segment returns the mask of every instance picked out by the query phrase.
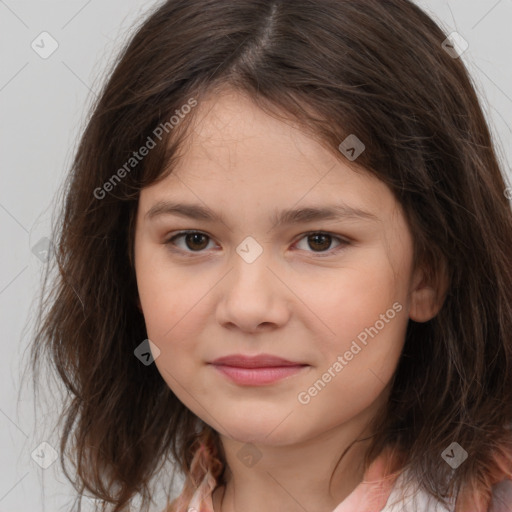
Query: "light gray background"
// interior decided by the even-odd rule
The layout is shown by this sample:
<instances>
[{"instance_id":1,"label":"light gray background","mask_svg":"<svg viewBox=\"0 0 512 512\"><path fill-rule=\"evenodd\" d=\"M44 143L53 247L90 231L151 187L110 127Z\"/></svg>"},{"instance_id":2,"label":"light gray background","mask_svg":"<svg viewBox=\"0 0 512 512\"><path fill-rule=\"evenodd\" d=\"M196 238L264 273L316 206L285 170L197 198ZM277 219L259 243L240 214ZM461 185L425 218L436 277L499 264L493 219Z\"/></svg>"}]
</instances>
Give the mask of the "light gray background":
<instances>
[{"instance_id":1,"label":"light gray background","mask_svg":"<svg viewBox=\"0 0 512 512\"><path fill-rule=\"evenodd\" d=\"M0 360L0 512L68 511L73 491L60 470L58 461L43 470L30 455L44 441L58 450L58 436L51 429L59 401L58 397L45 403L35 400L28 385L18 404L22 369L28 355L23 353L30 339L35 297L39 290L41 273L44 264L31 250L42 237L49 236L50 222L55 195L68 169L91 102L110 63L122 45L157 2L129 0L82 0L46 1L0 0L0 44L2 63L0 70L0 146L1 163L0 214L1 246L0 285L1 342L2 356ZM469 68L494 134L501 161L511 184L512 140L512 42L510 23L512 19L512 0L422 0L418 1L448 32L457 31L469 42L469 49L461 56ZM44 30L58 42L58 48L48 59L42 59L30 46ZM162 500L153 510L162 510ZM36 407L41 410L35 418L34 411Z\"/></svg>"}]
</instances>

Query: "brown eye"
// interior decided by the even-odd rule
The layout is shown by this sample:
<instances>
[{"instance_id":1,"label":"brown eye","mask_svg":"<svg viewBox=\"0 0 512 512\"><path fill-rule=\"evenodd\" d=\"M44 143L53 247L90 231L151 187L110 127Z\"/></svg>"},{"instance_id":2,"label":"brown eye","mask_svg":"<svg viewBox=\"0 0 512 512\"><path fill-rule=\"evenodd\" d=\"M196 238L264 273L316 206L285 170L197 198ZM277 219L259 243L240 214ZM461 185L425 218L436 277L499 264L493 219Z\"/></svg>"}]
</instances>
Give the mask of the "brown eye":
<instances>
[{"instance_id":1,"label":"brown eye","mask_svg":"<svg viewBox=\"0 0 512 512\"><path fill-rule=\"evenodd\" d=\"M307 244L303 244L307 247L299 247L299 249L309 252L318 253L318 257L328 256L337 252L350 244L350 242L340 237L332 235L328 233L318 232L311 232L303 235L303 238L299 240L298 246L303 240L307 240ZM338 246L330 250L333 240L338 242Z\"/></svg>"},{"instance_id":2,"label":"brown eye","mask_svg":"<svg viewBox=\"0 0 512 512\"><path fill-rule=\"evenodd\" d=\"M328 233L318 232L305 233L296 245L300 245L303 240L307 240L306 247L299 248L304 251L315 253L318 257L329 256L336 253L348 245L350 245L350 242L340 237ZM183 253L186 256L190 256L194 253L203 253L211 240L211 237L199 231L182 231L169 239L164 243L171 251ZM331 248L333 240L337 242L338 246L331 250ZM183 239L185 243L177 243L176 241Z\"/></svg>"},{"instance_id":3,"label":"brown eye","mask_svg":"<svg viewBox=\"0 0 512 512\"><path fill-rule=\"evenodd\" d=\"M183 252L201 252L208 246L209 236L203 233L195 231L188 232L183 232L179 233L171 238L164 244L170 247L176 246ZM179 239L183 239L185 242L184 246L174 242Z\"/></svg>"},{"instance_id":4,"label":"brown eye","mask_svg":"<svg viewBox=\"0 0 512 512\"><path fill-rule=\"evenodd\" d=\"M207 241L205 241L208 237L201 233L189 233L185 235L185 242L188 248L195 250L200 250L204 249L207 245Z\"/></svg>"},{"instance_id":5,"label":"brown eye","mask_svg":"<svg viewBox=\"0 0 512 512\"><path fill-rule=\"evenodd\" d=\"M313 249L321 251L328 249L331 244L332 237L330 235L322 234L315 234L313 235L309 235L308 238L309 246Z\"/></svg>"}]
</instances>

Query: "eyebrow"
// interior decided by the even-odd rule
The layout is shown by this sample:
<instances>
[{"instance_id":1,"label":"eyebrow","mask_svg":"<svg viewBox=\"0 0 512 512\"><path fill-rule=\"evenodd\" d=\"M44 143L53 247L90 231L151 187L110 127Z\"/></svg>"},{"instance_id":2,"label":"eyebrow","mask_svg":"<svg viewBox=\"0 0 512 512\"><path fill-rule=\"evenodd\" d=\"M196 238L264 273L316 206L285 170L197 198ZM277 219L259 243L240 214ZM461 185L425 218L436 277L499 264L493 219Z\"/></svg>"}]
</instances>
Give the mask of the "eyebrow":
<instances>
[{"instance_id":1,"label":"eyebrow","mask_svg":"<svg viewBox=\"0 0 512 512\"><path fill-rule=\"evenodd\" d=\"M370 212L341 203L332 205L318 207L312 206L294 209L286 209L274 212L271 218L272 225L279 226L304 223L323 220L358 219L376 221L380 221L379 217ZM221 222L225 224L223 216L207 207L197 204L192 204L180 202L166 201L159 201L148 210L144 217L150 220L163 215L174 215L192 219L214 222Z\"/></svg>"}]
</instances>

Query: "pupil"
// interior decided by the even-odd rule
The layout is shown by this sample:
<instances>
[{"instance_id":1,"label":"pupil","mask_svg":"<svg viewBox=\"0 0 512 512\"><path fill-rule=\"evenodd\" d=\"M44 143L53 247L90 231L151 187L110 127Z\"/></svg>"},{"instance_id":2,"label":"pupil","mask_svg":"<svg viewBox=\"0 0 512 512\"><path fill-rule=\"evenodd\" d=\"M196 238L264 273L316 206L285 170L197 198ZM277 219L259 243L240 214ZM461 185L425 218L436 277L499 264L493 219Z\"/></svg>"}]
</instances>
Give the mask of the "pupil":
<instances>
[{"instance_id":1,"label":"pupil","mask_svg":"<svg viewBox=\"0 0 512 512\"><path fill-rule=\"evenodd\" d=\"M312 235L311 238L314 239L319 240L317 239L322 239L326 240L330 238L329 235L321 234L317 235ZM328 241L327 244L321 244L321 243L319 244L324 246L320 249L326 249L329 247L330 243ZM314 243L316 243L315 241Z\"/></svg>"},{"instance_id":2,"label":"pupil","mask_svg":"<svg viewBox=\"0 0 512 512\"><path fill-rule=\"evenodd\" d=\"M201 237L206 238L205 235L198 233L191 233L187 235L187 244L192 238L192 245L194 245L199 237L199 240ZM199 246L199 250L200 249L204 248L207 244L203 243L202 245L199 241L200 248ZM188 247L191 248L195 248L193 247ZM196 249L198 248L196 247L195 247Z\"/></svg>"}]
</instances>

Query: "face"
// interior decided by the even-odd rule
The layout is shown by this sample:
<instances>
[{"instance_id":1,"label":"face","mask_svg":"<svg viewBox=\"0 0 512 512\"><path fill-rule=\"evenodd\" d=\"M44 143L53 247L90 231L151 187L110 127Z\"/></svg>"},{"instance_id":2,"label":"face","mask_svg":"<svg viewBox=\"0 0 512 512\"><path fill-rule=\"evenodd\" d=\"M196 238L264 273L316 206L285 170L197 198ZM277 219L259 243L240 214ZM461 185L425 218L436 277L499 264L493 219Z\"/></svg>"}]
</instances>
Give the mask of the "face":
<instances>
[{"instance_id":1,"label":"face","mask_svg":"<svg viewBox=\"0 0 512 512\"><path fill-rule=\"evenodd\" d=\"M367 172L357 172L341 153L337 157L295 127L269 116L236 91L228 91L200 104L191 138L176 168L164 180L141 191L135 231L135 266L140 300L149 338L160 351L155 363L165 382L187 407L221 434L242 442L288 444L311 438L345 423L370 407L383 393L394 372L402 350L415 284L412 273L412 239L402 212L388 187ZM271 370L237 370L211 364L215 359L236 354L250 356L269 354L293 362L297 366ZM337 209L335 216L312 215L313 210ZM307 209L311 215L282 215L283 211ZM170 203L195 206L187 210L172 208ZM210 210L211 218L199 215L198 208Z\"/></svg>"}]
</instances>

